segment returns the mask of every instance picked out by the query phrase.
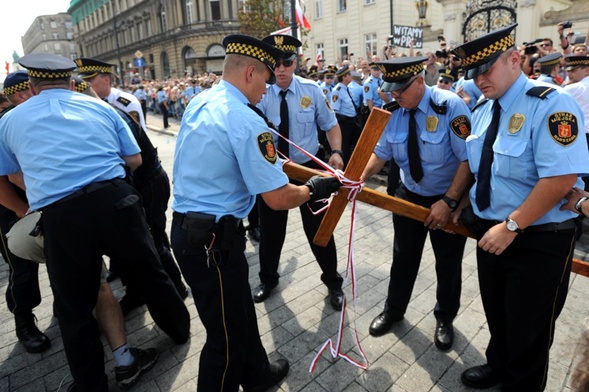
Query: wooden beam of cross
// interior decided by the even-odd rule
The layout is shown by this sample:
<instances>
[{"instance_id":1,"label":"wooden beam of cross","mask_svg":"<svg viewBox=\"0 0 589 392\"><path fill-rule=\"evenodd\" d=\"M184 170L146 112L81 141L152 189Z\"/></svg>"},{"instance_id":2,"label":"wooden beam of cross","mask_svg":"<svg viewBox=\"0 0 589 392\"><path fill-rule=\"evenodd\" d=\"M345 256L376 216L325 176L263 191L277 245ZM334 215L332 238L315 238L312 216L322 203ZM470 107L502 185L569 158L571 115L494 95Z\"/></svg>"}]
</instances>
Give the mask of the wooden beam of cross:
<instances>
[{"instance_id":1,"label":"wooden beam of cross","mask_svg":"<svg viewBox=\"0 0 589 392\"><path fill-rule=\"evenodd\" d=\"M424 222L429 214L430 209L409 202L366 187L356 196L355 199L409 218ZM301 182L305 182L314 175L319 175L328 176L328 174L289 162L283 166L284 171L290 178ZM589 277L589 263L578 259L573 259L572 272ZM451 221L443 228L465 236L475 238L475 236L462 225L456 225Z\"/></svg>"},{"instance_id":2,"label":"wooden beam of cross","mask_svg":"<svg viewBox=\"0 0 589 392\"><path fill-rule=\"evenodd\" d=\"M392 114L385 110L373 107L363 130L345 170L345 174L347 178L354 181L358 180L363 172L374 149ZM334 197L328 209L314 238L313 242L318 245L325 247L334 231L337 224L347 205L348 201L349 188L341 188L337 196Z\"/></svg>"}]
</instances>

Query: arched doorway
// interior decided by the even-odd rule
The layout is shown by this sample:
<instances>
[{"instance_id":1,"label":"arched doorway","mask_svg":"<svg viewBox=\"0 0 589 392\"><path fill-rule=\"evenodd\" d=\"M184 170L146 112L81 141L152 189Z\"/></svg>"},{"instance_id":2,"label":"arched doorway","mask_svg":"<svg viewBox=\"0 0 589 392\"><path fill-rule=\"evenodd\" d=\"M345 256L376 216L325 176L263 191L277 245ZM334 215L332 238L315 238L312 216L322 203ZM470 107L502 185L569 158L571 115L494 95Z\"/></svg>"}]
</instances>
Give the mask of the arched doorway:
<instances>
[{"instance_id":1,"label":"arched doorway","mask_svg":"<svg viewBox=\"0 0 589 392\"><path fill-rule=\"evenodd\" d=\"M465 42L473 40L490 32L509 25L515 23L517 20L516 10L517 2L513 0L472 0L467 3L462 33Z\"/></svg>"},{"instance_id":2,"label":"arched doorway","mask_svg":"<svg viewBox=\"0 0 589 392\"><path fill-rule=\"evenodd\" d=\"M162 52L160 56L161 67L162 71L162 77L164 80L170 78L171 74L170 67L169 58L166 52Z\"/></svg>"},{"instance_id":3,"label":"arched doorway","mask_svg":"<svg viewBox=\"0 0 589 392\"><path fill-rule=\"evenodd\" d=\"M191 77L197 72L197 68L196 64L197 60L197 56L194 50L189 46L185 46L182 51L182 56L184 63L184 75Z\"/></svg>"}]
</instances>

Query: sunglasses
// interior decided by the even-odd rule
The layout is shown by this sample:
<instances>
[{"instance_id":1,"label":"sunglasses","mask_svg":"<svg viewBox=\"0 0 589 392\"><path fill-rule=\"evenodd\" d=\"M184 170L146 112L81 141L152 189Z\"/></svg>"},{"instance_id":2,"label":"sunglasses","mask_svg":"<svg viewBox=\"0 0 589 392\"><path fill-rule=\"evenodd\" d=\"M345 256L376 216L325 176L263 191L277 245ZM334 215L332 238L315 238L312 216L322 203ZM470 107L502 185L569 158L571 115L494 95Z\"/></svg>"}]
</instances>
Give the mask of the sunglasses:
<instances>
[{"instance_id":1,"label":"sunglasses","mask_svg":"<svg viewBox=\"0 0 589 392\"><path fill-rule=\"evenodd\" d=\"M543 43L538 46L542 47L551 46L551 44L547 43Z\"/></svg>"},{"instance_id":2,"label":"sunglasses","mask_svg":"<svg viewBox=\"0 0 589 392\"><path fill-rule=\"evenodd\" d=\"M454 56L452 58L453 61L460 61L461 60L460 57Z\"/></svg>"},{"instance_id":3,"label":"sunglasses","mask_svg":"<svg viewBox=\"0 0 589 392\"><path fill-rule=\"evenodd\" d=\"M439 83L446 84L450 84L450 81L446 80L443 80L441 79L437 82Z\"/></svg>"},{"instance_id":4,"label":"sunglasses","mask_svg":"<svg viewBox=\"0 0 589 392\"><path fill-rule=\"evenodd\" d=\"M332 76L326 75L325 78L328 79L334 79L334 76Z\"/></svg>"},{"instance_id":5,"label":"sunglasses","mask_svg":"<svg viewBox=\"0 0 589 392\"><path fill-rule=\"evenodd\" d=\"M393 98L397 98L401 96L413 83L416 79L417 81L417 77L416 77L406 84L406 85L399 89L394 91L391 91L390 93Z\"/></svg>"},{"instance_id":6,"label":"sunglasses","mask_svg":"<svg viewBox=\"0 0 589 392\"><path fill-rule=\"evenodd\" d=\"M279 68L281 65L287 68L293 65L294 63L294 61L292 60L282 60L277 62L275 68Z\"/></svg>"}]
</instances>

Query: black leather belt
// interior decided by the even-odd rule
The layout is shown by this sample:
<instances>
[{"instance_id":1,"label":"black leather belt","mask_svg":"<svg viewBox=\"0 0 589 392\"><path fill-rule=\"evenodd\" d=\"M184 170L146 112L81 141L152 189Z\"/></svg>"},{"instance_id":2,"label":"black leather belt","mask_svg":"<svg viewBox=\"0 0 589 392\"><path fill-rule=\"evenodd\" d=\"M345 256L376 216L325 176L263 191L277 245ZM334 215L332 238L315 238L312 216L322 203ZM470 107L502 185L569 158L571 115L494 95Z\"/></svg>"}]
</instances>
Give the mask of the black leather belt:
<instances>
[{"instance_id":1,"label":"black leather belt","mask_svg":"<svg viewBox=\"0 0 589 392\"><path fill-rule=\"evenodd\" d=\"M187 227L186 222L185 223L186 214L181 213L174 211L173 214L173 223L179 226L186 231ZM240 220L232 216L228 215L219 219L216 225L222 226L220 225L230 224L235 227L238 227Z\"/></svg>"},{"instance_id":2,"label":"black leather belt","mask_svg":"<svg viewBox=\"0 0 589 392\"><path fill-rule=\"evenodd\" d=\"M89 184L67 196L51 204L45 208L58 205L63 203L74 199L84 195L87 195L103 188L110 185L114 185L124 182L124 180L120 178L116 178L110 180L95 182Z\"/></svg>"},{"instance_id":3,"label":"black leather belt","mask_svg":"<svg viewBox=\"0 0 589 392\"><path fill-rule=\"evenodd\" d=\"M569 230L577 228L575 222L572 218L568 220L560 223L549 223L527 227L523 232L543 232L554 231Z\"/></svg>"}]
</instances>

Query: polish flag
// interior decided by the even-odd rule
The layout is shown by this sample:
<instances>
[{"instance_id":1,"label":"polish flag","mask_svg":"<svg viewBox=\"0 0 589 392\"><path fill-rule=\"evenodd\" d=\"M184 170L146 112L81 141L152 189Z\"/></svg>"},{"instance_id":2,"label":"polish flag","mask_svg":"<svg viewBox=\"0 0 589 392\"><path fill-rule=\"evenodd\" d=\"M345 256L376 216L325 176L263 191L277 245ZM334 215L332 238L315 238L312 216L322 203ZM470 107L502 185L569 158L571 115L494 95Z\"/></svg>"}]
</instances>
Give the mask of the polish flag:
<instances>
[{"instance_id":1,"label":"polish flag","mask_svg":"<svg viewBox=\"0 0 589 392\"><path fill-rule=\"evenodd\" d=\"M305 16L302 8L300 4L299 0L296 0L296 20L300 27L304 28L306 30L311 30L311 26L309 22Z\"/></svg>"}]
</instances>

